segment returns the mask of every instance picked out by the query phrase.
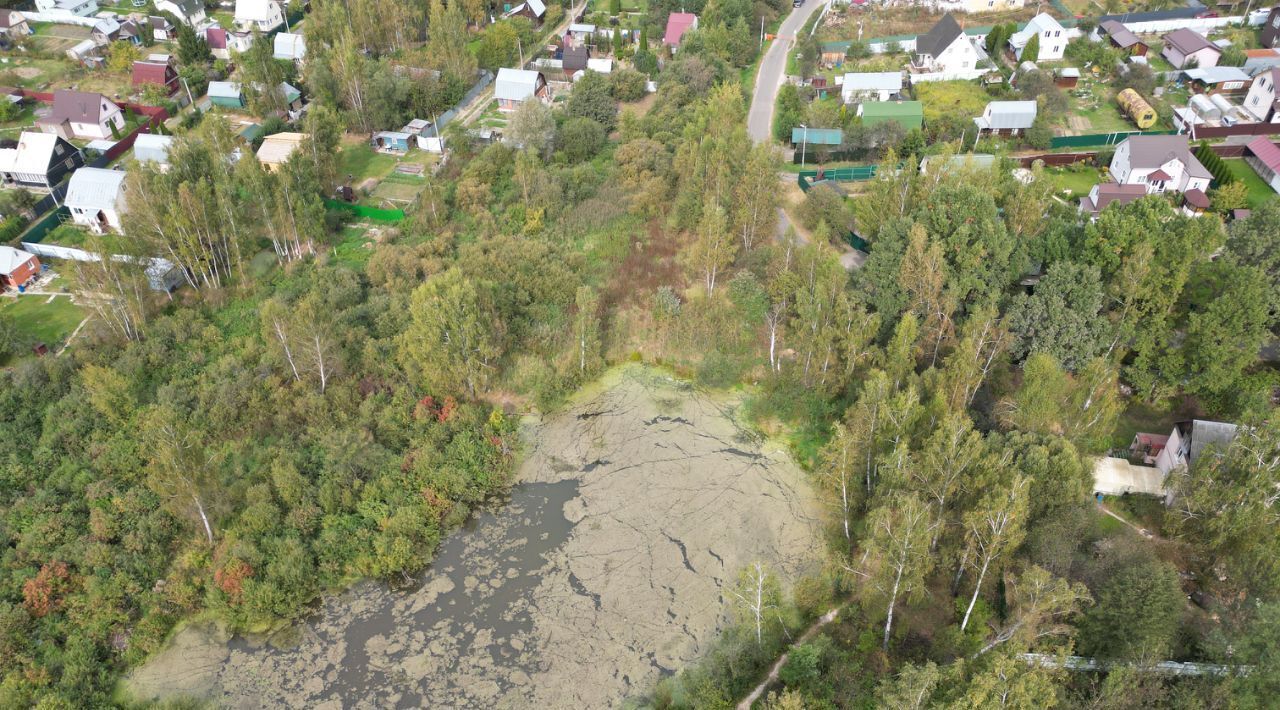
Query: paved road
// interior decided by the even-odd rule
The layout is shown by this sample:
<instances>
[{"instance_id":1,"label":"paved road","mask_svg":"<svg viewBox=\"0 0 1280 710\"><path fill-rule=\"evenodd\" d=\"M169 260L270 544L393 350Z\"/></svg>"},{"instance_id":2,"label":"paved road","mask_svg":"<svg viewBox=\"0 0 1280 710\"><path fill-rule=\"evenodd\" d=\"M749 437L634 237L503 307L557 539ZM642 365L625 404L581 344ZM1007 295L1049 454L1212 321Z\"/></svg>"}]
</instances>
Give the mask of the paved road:
<instances>
[{"instance_id":1,"label":"paved road","mask_svg":"<svg viewBox=\"0 0 1280 710\"><path fill-rule=\"evenodd\" d=\"M806 0L802 7L794 9L781 25L777 37L766 52L760 63L748 117L748 133L755 142L763 142L771 139L771 126L778 90L782 82L788 55L794 43L795 35L814 12L828 0Z\"/></svg>"}]
</instances>

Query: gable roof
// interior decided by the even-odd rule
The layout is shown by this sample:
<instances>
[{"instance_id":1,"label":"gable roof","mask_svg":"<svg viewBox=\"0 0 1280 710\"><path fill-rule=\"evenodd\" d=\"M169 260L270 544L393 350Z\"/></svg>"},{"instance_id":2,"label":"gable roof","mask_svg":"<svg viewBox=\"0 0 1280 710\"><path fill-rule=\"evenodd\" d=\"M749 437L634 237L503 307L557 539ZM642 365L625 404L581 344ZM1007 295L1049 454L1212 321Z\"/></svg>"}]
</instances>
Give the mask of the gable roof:
<instances>
[{"instance_id":1,"label":"gable roof","mask_svg":"<svg viewBox=\"0 0 1280 710\"><path fill-rule=\"evenodd\" d=\"M64 202L68 208L96 209L103 210L116 209L126 175L124 171L87 167L83 167L72 173Z\"/></svg>"},{"instance_id":2,"label":"gable roof","mask_svg":"<svg viewBox=\"0 0 1280 710\"><path fill-rule=\"evenodd\" d=\"M109 37L118 34L121 26L119 22L112 18L104 18L97 21L91 31L100 33Z\"/></svg>"},{"instance_id":3,"label":"gable roof","mask_svg":"<svg viewBox=\"0 0 1280 710\"><path fill-rule=\"evenodd\" d=\"M174 13L181 17L188 18L195 16L204 10L203 0L166 0L173 5L181 12Z\"/></svg>"},{"instance_id":4,"label":"gable roof","mask_svg":"<svg viewBox=\"0 0 1280 710\"><path fill-rule=\"evenodd\" d=\"M268 164L277 164L284 163L308 136L304 133L290 132L283 132L267 136L263 141L256 154L259 161Z\"/></svg>"},{"instance_id":5,"label":"gable roof","mask_svg":"<svg viewBox=\"0 0 1280 710\"><path fill-rule=\"evenodd\" d=\"M545 3L541 0L527 0L526 3L536 16L540 18L545 14L546 10Z\"/></svg>"},{"instance_id":6,"label":"gable roof","mask_svg":"<svg viewBox=\"0 0 1280 710\"><path fill-rule=\"evenodd\" d=\"M1144 44L1138 36L1118 21L1114 20L1107 20L1099 24L1099 28L1114 42L1120 47L1126 49L1139 44Z\"/></svg>"},{"instance_id":7,"label":"gable roof","mask_svg":"<svg viewBox=\"0 0 1280 710\"><path fill-rule=\"evenodd\" d=\"M164 30L173 28L173 23L169 21L167 17L161 16L149 16L148 21L153 28L156 29Z\"/></svg>"},{"instance_id":8,"label":"gable roof","mask_svg":"<svg viewBox=\"0 0 1280 710\"><path fill-rule=\"evenodd\" d=\"M1146 195L1146 186L1141 184L1123 184L1107 182L1097 184L1089 194L1080 200L1083 208L1095 214L1100 212L1112 203L1123 205L1141 198Z\"/></svg>"},{"instance_id":9,"label":"gable roof","mask_svg":"<svg viewBox=\"0 0 1280 710\"><path fill-rule=\"evenodd\" d=\"M523 101L536 93L539 79L542 75L537 71L508 68L500 68L494 83L494 95L497 100Z\"/></svg>"},{"instance_id":10,"label":"gable roof","mask_svg":"<svg viewBox=\"0 0 1280 710\"><path fill-rule=\"evenodd\" d=\"M207 95L211 97L236 98L241 98L242 94L240 84L236 82L215 81L208 84Z\"/></svg>"},{"instance_id":11,"label":"gable roof","mask_svg":"<svg viewBox=\"0 0 1280 710\"><path fill-rule=\"evenodd\" d=\"M26 22L26 18L19 12L15 10L4 9L0 9L0 29L8 29L16 25Z\"/></svg>"},{"instance_id":12,"label":"gable roof","mask_svg":"<svg viewBox=\"0 0 1280 710\"><path fill-rule=\"evenodd\" d=\"M1157 169L1171 160L1177 160L1183 164L1189 176L1207 179L1212 178L1212 174L1192 155L1189 148L1187 135L1142 135L1127 137L1124 142L1129 144L1129 161L1131 168L1144 169Z\"/></svg>"},{"instance_id":13,"label":"gable roof","mask_svg":"<svg viewBox=\"0 0 1280 710\"><path fill-rule=\"evenodd\" d=\"M1056 19L1046 13L1040 13L1027 22L1023 29L1010 36L1009 43L1013 46L1020 49L1024 47L1032 36L1038 35L1048 31L1063 31L1063 27Z\"/></svg>"},{"instance_id":14,"label":"gable roof","mask_svg":"<svg viewBox=\"0 0 1280 710\"><path fill-rule=\"evenodd\" d=\"M696 14L680 12L681 13L671 13L668 17L663 39L663 43L671 46L675 46L679 44L684 34L690 29L696 26L697 18Z\"/></svg>"},{"instance_id":15,"label":"gable roof","mask_svg":"<svg viewBox=\"0 0 1280 710\"><path fill-rule=\"evenodd\" d=\"M0 275L9 275L33 258L35 258L33 254L8 246L0 245Z\"/></svg>"},{"instance_id":16,"label":"gable roof","mask_svg":"<svg viewBox=\"0 0 1280 710\"><path fill-rule=\"evenodd\" d=\"M37 123L57 125L65 121L76 123L99 123L104 110L114 106L118 111L118 106L101 94L60 89L55 91L52 111L45 117L39 119Z\"/></svg>"},{"instance_id":17,"label":"gable roof","mask_svg":"<svg viewBox=\"0 0 1280 710\"><path fill-rule=\"evenodd\" d=\"M1251 153L1268 168L1274 172L1280 172L1280 148L1273 143L1265 136L1258 136L1248 143L1246 146L1247 151Z\"/></svg>"},{"instance_id":18,"label":"gable roof","mask_svg":"<svg viewBox=\"0 0 1280 710\"><path fill-rule=\"evenodd\" d=\"M1028 129L1033 125L1037 114L1037 103L1033 100L1021 101L993 101L989 102L982 116L974 119L975 123L981 128L993 130L1009 130Z\"/></svg>"},{"instance_id":19,"label":"gable roof","mask_svg":"<svg viewBox=\"0 0 1280 710\"><path fill-rule=\"evenodd\" d=\"M1186 28L1182 28L1166 34L1162 37L1168 46L1172 46L1185 56L1207 48L1221 54L1221 49L1208 40L1205 36Z\"/></svg>"},{"instance_id":20,"label":"gable roof","mask_svg":"<svg viewBox=\"0 0 1280 710\"><path fill-rule=\"evenodd\" d=\"M305 58L306 50L304 36L300 34L282 32L275 35L273 46L274 58L279 59L300 60Z\"/></svg>"},{"instance_id":21,"label":"gable roof","mask_svg":"<svg viewBox=\"0 0 1280 710\"><path fill-rule=\"evenodd\" d=\"M206 30L205 35L206 42L211 49L227 49L227 32L224 28L212 27Z\"/></svg>"},{"instance_id":22,"label":"gable roof","mask_svg":"<svg viewBox=\"0 0 1280 710\"><path fill-rule=\"evenodd\" d=\"M935 58L956 41L963 33L962 29L951 13L947 13L926 33L917 37L916 44L916 50L917 54L927 55Z\"/></svg>"},{"instance_id":23,"label":"gable roof","mask_svg":"<svg viewBox=\"0 0 1280 710\"><path fill-rule=\"evenodd\" d=\"M562 53L562 68L567 72L571 72L586 68L590 57L588 47L581 45L565 46Z\"/></svg>"},{"instance_id":24,"label":"gable roof","mask_svg":"<svg viewBox=\"0 0 1280 710\"><path fill-rule=\"evenodd\" d=\"M237 22L246 21L255 22L269 20L274 13L272 6L276 4L271 0L236 0L234 17Z\"/></svg>"},{"instance_id":25,"label":"gable roof","mask_svg":"<svg viewBox=\"0 0 1280 710\"><path fill-rule=\"evenodd\" d=\"M1215 84L1233 81L1247 82L1251 79L1248 74L1239 67L1222 66L1206 67L1183 70L1183 74L1190 79L1208 84Z\"/></svg>"},{"instance_id":26,"label":"gable roof","mask_svg":"<svg viewBox=\"0 0 1280 710\"><path fill-rule=\"evenodd\" d=\"M132 73L132 83L135 85L143 83L166 85L171 79L170 73L173 72L173 77L176 78L176 72L168 62L157 62L140 60L134 62Z\"/></svg>"},{"instance_id":27,"label":"gable roof","mask_svg":"<svg viewBox=\"0 0 1280 710\"><path fill-rule=\"evenodd\" d=\"M17 173L35 175L47 175L49 166L53 161L54 150L60 139L56 134L24 131L20 134L16 147L0 151L0 172Z\"/></svg>"},{"instance_id":28,"label":"gable roof","mask_svg":"<svg viewBox=\"0 0 1280 710\"><path fill-rule=\"evenodd\" d=\"M842 85L844 89L855 91L869 90L874 91L900 91L903 87L903 80L901 72L857 72L844 74Z\"/></svg>"}]
</instances>

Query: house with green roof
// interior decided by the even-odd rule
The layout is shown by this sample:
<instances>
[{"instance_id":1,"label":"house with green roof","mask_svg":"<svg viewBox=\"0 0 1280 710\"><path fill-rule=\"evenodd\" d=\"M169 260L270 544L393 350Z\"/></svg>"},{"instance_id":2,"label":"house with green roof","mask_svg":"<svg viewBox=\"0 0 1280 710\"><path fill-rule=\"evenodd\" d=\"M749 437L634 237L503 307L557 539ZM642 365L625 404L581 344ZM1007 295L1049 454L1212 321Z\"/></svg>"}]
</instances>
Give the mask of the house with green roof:
<instances>
[{"instance_id":1,"label":"house with green roof","mask_svg":"<svg viewBox=\"0 0 1280 710\"><path fill-rule=\"evenodd\" d=\"M923 107L921 101L888 101L886 102L865 102L859 105L858 114L861 118L864 126L871 126L890 121L896 122L907 131L917 128L921 128L923 121Z\"/></svg>"}]
</instances>

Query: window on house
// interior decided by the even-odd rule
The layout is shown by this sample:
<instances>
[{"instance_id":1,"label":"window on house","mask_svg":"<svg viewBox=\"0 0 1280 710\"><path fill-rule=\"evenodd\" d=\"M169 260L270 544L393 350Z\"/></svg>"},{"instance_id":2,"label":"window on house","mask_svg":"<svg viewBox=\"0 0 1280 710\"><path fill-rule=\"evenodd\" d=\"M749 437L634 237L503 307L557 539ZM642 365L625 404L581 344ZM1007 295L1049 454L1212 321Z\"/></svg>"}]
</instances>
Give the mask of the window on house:
<instances>
[{"instance_id":1,"label":"window on house","mask_svg":"<svg viewBox=\"0 0 1280 710\"><path fill-rule=\"evenodd\" d=\"M61 156L65 150L65 149L61 144L55 143L55 155Z\"/></svg>"},{"instance_id":2,"label":"window on house","mask_svg":"<svg viewBox=\"0 0 1280 710\"><path fill-rule=\"evenodd\" d=\"M64 163L65 167L68 169L74 168L74 158L68 158Z\"/></svg>"}]
</instances>

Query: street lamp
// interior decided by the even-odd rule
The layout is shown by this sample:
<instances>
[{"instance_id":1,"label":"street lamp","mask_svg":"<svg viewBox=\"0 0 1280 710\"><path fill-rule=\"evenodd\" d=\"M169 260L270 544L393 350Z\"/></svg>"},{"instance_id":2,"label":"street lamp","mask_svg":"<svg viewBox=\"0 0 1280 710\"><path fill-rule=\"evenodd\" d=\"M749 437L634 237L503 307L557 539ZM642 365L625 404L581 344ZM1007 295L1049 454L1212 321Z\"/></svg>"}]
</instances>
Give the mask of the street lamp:
<instances>
[{"instance_id":1,"label":"street lamp","mask_svg":"<svg viewBox=\"0 0 1280 710\"><path fill-rule=\"evenodd\" d=\"M802 157L801 168L803 169L805 162L807 142L807 135L808 127L804 124L798 124L798 127L802 128L804 131L802 135Z\"/></svg>"}]
</instances>

